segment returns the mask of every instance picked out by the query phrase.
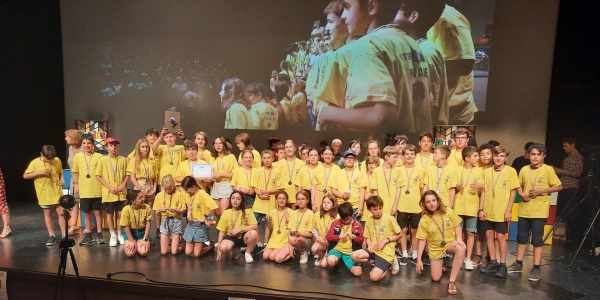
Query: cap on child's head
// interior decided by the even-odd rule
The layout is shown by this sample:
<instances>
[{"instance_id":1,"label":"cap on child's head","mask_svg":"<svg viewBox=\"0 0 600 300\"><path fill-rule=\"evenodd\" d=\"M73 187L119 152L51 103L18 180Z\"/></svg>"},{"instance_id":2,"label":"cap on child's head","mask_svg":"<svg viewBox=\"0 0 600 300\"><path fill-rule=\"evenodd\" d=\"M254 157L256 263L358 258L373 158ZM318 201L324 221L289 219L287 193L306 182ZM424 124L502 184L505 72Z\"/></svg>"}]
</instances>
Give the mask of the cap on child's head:
<instances>
[{"instance_id":1,"label":"cap on child's head","mask_svg":"<svg viewBox=\"0 0 600 300\"><path fill-rule=\"evenodd\" d=\"M120 143L117 139L113 137L110 137L106 139L105 142L107 144L113 143L114 144L120 144Z\"/></svg>"},{"instance_id":2,"label":"cap on child's head","mask_svg":"<svg viewBox=\"0 0 600 300\"><path fill-rule=\"evenodd\" d=\"M356 152L354 150L350 149L348 150L346 150L343 154L344 159L345 157L350 156L356 157Z\"/></svg>"}]
</instances>

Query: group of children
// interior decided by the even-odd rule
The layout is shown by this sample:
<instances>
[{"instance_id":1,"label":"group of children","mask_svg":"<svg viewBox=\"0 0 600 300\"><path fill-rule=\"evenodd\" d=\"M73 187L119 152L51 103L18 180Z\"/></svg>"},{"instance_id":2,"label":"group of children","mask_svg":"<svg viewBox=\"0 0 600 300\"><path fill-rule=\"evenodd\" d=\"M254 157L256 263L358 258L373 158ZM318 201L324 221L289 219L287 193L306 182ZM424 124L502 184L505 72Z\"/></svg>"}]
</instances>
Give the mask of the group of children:
<instances>
[{"instance_id":1,"label":"group of children","mask_svg":"<svg viewBox=\"0 0 600 300\"><path fill-rule=\"evenodd\" d=\"M307 263L311 253L316 256L315 266L334 267L341 261L355 276L360 276L367 262L374 267L369 276L374 281L380 281L390 268L392 274L397 274L400 266L412 261L420 274L424 264L430 264L432 280L440 280L443 271L451 267L449 293L457 293L455 281L462 266L469 271L481 263L481 242L486 242L489 261L480 271L504 278L509 273L521 272L526 244L531 240L534 249L534 265L528 280L537 281L542 277L540 270L543 228L548 216L550 194L561 189L561 184L553 169L543 163L546 150L540 143L530 146L530 164L518 173L505 163L510 151L505 147L486 144L479 147L467 146L468 133L463 127L455 130L452 150L446 144L432 149L433 139L432 133L422 133L418 139L419 151L405 139L400 139L392 146L386 146L380 155L379 142L372 140L367 143L368 154L361 163L356 159L361 145L355 141L340 157L342 169L334 161L334 151L329 145L318 149L303 145L298 149L294 141L286 140L278 156L270 148L258 153L252 145L248 134L242 133L234 140L241 152L238 159L230 153L231 145L224 137L215 137L211 151L206 150L208 138L203 132L197 132L191 142L182 131L171 133L163 128L161 134L151 128L127 158L118 155L119 140L111 137L106 140L108 156L94 152L92 136L71 137L66 141L80 150L73 159L73 191L85 216L86 225L80 245L105 243L102 232L102 210L106 211L111 246L123 245L126 256L147 255L151 244L151 222L154 218L162 255L184 253L199 257L215 249L218 261L226 254L245 248L245 262L253 262L253 255L263 251L263 259L280 263L300 255L300 263ZM64 182L61 162L53 146L46 145L25 171L24 178L34 179L39 205L43 208L49 236L46 246L56 243L51 210L63 213L58 203ZM506 267L508 225L512 215L512 208L517 192L522 199L519 207L517 261ZM192 171L196 164L211 165L212 178L195 178ZM219 233L217 243L209 239L209 230L215 226ZM96 238L92 234L92 216L96 217ZM58 218L62 233L67 229L63 219ZM176 134L184 141L184 145L175 145ZM259 234L259 225L265 221L264 234ZM471 260L474 247L478 260ZM134 188L127 190L128 180Z\"/></svg>"}]
</instances>

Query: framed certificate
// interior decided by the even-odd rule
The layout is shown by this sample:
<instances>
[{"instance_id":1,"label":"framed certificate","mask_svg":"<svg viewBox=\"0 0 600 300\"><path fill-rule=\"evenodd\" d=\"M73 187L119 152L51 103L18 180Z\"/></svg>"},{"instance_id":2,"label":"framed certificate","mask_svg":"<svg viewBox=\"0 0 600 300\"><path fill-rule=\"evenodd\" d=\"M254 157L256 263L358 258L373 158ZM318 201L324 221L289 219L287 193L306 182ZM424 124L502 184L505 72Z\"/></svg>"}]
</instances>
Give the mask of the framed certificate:
<instances>
[{"instance_id":1,"label":"framed certificate","mask_svg":"<svg viewBox=\"0 0 600 300\"><path fill-rule=\"evenodd\" d=\"M192 173L194 178L211 178L213 177L212 170L212 165L210 164L198 164L194 163L192 166Z\"/></svg>"}]
</instances>

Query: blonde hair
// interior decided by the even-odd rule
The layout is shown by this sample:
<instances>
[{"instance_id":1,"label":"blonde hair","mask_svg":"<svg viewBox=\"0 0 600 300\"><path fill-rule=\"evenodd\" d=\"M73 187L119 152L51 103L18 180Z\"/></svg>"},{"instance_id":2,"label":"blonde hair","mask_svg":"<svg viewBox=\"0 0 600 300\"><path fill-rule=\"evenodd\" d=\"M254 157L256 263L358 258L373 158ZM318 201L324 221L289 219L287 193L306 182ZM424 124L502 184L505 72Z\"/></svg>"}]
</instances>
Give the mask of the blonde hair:
<instances>
[{"instance_id":1,"label":"blonde hair","mask_svg":"<svg viewBox=\"0 0 600 300\"><path fill-rule=\"evenodd\" d=\"M78 130L74 129L70 129L65 131L65 136L70 137L71 140L71 144L68 145L73 146L74 146L77 148L81 147L82 142L81 135Z\"/></svg>"},{"instance_id":2,"label":"blonde hair","mask_svg":"<svg viewBox=\"0 0 600 300\"><path fill-rule=\"evenodd\" d=\"M161 186L164 187L174 187L175 185L175 180L171 174L168 174L162 178L161 182Z\"/></svg>"},{"instance_id":3,"label":"blonde hair","mask_svg":"<svg viewBox=\"0 0 600 300\"><path fill-rule=\"evenodd\" d=\"M147 156L143 158L140 150L141 144L146 143L150 146L148 141L144 138L142 138L138 140L135 147L135 160L136 158L135 168L136 172L140 172L140 164L142 159L148 159L149 157L149 152ZM149 174L146 175L149 176Z\"/></svg>"}]
</instances>

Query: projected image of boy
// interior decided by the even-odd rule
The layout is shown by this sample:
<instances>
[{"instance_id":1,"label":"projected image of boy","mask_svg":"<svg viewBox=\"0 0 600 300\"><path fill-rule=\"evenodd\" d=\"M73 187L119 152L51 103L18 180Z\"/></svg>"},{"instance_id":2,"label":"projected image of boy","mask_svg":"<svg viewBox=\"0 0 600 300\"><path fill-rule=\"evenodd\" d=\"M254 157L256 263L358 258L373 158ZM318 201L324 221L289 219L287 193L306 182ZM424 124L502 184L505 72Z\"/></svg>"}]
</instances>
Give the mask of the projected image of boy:
<instances>
[{"instance_id":1,"label":"projected image of boy","mask_svg":"<svg viewBox=\"0 0 600 300\"><path fill-rule=\"evenodd\" d=\"M344 0L344 11L342 18L348 26L350 35L365 35L338 51L330 73L326 78L327 88L317 95L322 100L330 104L320 112L318 122L322 130L334 130L344 128L359 130L369 130L384 124L392 124L410 132L417 130L427 130L431 128L419 128L420 124L430 124L431 120L416 122L413 116L414 104L429 100L428 66L417 43L394 24L387 24L395 19L400 7L400 1L358 0Z\"/></svg>"},{"instance_id":2,"label":"projected image of boy","mask_svg":"<svg viewBox=\"0 0 600 300\"><path fill-rule=\"evenodd\" d=\"M250 117L251 117L252 129L267 130L278 130L278 114L276 108L266 102L264 98L267 93L266 85L257 82L253 82L248 85L247 89L251 107L249 111Z\"/></svg>"},{"instance_id":3,"label":"projected image of boy","mask_svg":"<svg viewBox=\"0 0 600 300\"><path fill-rule=\"evenodd\" d=\"M226 116L224 129L251 129L253 128L250 115L248 111L250 108L250 101L248 98L246 87L240 79L236 78L229 78L224 81L220 94L221 100L221 107L223 111L226 111Z\"/></svg>"}]
</instances>

